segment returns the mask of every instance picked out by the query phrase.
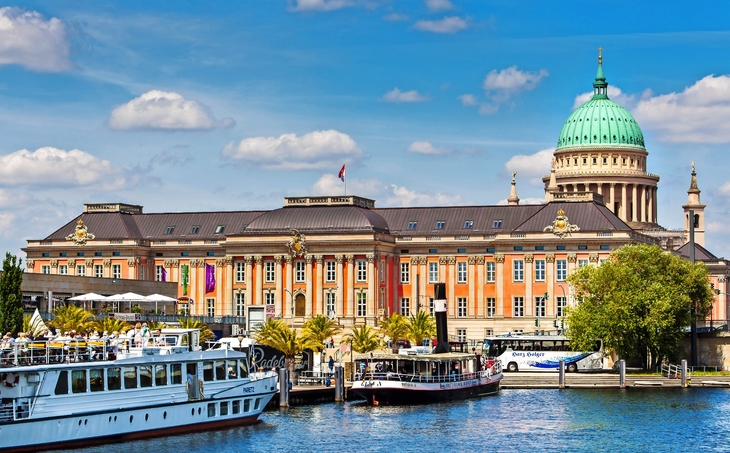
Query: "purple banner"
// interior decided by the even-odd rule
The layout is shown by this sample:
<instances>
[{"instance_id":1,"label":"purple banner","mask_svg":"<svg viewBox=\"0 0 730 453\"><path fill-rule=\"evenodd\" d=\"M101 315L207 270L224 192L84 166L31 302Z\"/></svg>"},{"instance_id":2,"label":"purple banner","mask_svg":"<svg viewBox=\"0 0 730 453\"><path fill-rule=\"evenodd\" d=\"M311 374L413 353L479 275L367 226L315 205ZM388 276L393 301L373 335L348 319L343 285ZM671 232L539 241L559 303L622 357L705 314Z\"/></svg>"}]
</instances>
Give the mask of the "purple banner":
<instances>
[{"instance_id":1,"label":"purple banner","mask_svg":"<svg viewBox=\"0 0 730 453\"><path fill-rule=\"evenodd\" d=\"M206 293L209 293L215 290L215 266L207 264L205 264L206 278Z\"/></svg>"},{"instance_id":2,"label":"purple banner","mask_svg":"<svg viewBox=\"0 0 730 453\"><path fill-rule=\"evenodd\" d=\"M161 269L161 280L162 282L166 282L167 280L167 272L163 266Z\"/></svg>"}]
</instances>

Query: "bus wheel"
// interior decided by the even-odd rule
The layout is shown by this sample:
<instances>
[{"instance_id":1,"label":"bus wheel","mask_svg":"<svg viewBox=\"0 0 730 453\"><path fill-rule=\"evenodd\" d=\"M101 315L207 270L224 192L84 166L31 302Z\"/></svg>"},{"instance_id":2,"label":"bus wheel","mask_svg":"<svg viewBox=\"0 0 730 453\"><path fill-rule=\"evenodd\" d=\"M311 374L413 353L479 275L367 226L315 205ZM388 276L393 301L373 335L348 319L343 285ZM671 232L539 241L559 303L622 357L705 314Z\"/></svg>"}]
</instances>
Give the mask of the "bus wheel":
<instances>
[{"instance_id":1,"label":"bus wheel","mask_svg":"<svg viewBox=\"0 0 730 453\"><path fill-rule=\"evenodd\" d=\"M567 371L572 373L577 371L578 368L576 363L569 363L567 366Z\"/></svg>"},{"instance_id":2,"label":"bus wheel","mask_svg":"<svg viewBox=\"0 0 730 453\"><path fill-rule=\"evenodd\" d=\"M511 372L516 372L518 371L518 367L516 363L514 362L510 362L507 367L507 370Z\"/></svg>"}]
</instances>

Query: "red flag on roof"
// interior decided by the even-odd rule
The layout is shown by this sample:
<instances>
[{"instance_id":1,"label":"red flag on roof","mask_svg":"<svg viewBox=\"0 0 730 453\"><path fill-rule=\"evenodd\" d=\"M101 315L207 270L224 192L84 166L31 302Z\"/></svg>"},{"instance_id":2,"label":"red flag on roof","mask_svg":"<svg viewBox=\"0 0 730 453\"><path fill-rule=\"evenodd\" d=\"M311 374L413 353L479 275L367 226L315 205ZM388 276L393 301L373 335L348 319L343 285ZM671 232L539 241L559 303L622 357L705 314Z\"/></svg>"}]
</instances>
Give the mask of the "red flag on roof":
<instances>
[{"instance_id":1,"label":"red flag on roof","mask_svg":"<svg viewBox=\"0 0 730 453\"><path fill-rule=\"evenodd\" d=\"M345 165L344 163L340 171L339 172L338 176L344 183L345 179L346 163Z\"/></svg>"}]
</instances>

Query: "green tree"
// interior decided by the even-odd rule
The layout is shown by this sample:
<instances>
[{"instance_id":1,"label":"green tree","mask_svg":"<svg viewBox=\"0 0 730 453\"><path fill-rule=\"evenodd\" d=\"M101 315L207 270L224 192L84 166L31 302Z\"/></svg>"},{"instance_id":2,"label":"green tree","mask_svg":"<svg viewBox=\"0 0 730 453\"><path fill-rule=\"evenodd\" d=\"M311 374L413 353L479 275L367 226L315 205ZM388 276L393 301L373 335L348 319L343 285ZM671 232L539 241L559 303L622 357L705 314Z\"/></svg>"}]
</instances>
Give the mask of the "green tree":
<instances>
[{"instance_id":1,"label":"green tree","mask_svg":"<svg viewBox=\"0 0 730 453\"><path fill-rule=\"evenodd\" d=\"M389 337L392 342L392 353L398 353L398 341L407 339L410 331L410 324L405 316L395 313L389 318L386 318L380 328L381 335Z\"/></svg>"},{"instance_id":2,"label":"green tree","mask_svg":"<svg viewBox=\"0 0 730 453\"><path fill-rule=\"evenodd\" d=\"M307 349L315 349L318 345L315 341L304 335L300 335L297 329L291 329L284 323L279 320L269 320L260 327L253 335L258 343L277 349L284 354L286 368L292 373L294 372L295 356ZM269 321L278 321L269 323Z\"/></svg>"},{"instance_id":3,"label":"green tree","mask_svg":"<svg viewBox=\"0 0 730 453\"><path fill-rule=\"evenodd\" d=\"M371 352L379 348L380 344L378 337L378 333L371 327L363 325L364 326L353 328L351 335L347 337L346 342L350 344L353 351L360 353L366 353Z\"/></svg>"},{"instance_id":4,"label":"green tree","mask_svg":"<svg viewBox=\"0 0 730 453\"><path fill-rule=\"evenodd\" d=\"M431 338L436 334L436 329L435 318L428 312L419 310L416 314L410 317L408 326L409 338L417 345L423 344L424 339Z\"/></svg>"},{"instance_id":5,"label":"green tree","mask_svg":"<svg viewBox=\"0 0 730 453\"><path fill-rule=\"evenodd\" d=\"M700 319L706 317L711 309L715 294L710 288L707 269L702 263L693 264L669 253L657 246L637 245L626 245L612 252L609 260L598 266L584 266L569 276L568 281L573 286L578 305L568 311L566 334L576 350L590 350L598 339L602 340L606 351L614 351L622 358L629 360L640 360L644 368L653 368L664 360L675 361L680 357L680 339L686 336L687 327L691 325L693 315Z\"/></svg>"},{"instance_id":6,"label":"green tree","mask_svg":"<svg viewBox=\"0 0 730 453\"><path fill-rule=\"evenodd\" d=\"M341 329L335 321L324 315L318 315L312 318L311 318L304 324L303 333L305 336L318 343L318 346L314 349L318 352L321 352L323 348L323 344L335 335L340 333Z\"/></svg>"},{"instance_id":7,"label":"green tree","mask_svg":"<svg viewBox=\"0 0 730 453\"><path fill-rule=\"evenodd\" d=\"M215 334L211 331L205 323L197 319L191 318L184 318L180 317L182 318L178 318L179 326L180 328L193 329L200 329L200 341L201 345L205 342L211 340L215 338Z\"/></svg>"},{"instance_id":8,"label":"green tree","mask_svg":"<svg viewBox=\"0 0 730 453\"><path fill-rule=\"evenodd\" d=\"M123 335L132 328L131 324L125 321L119 319L106 317L102 320L97 320L94 325L94 329L101 333L105 331L109 334L111 334L115 331Z\"/></svg>"},{"instance_id":9,"label":"green tree","mask_svg":"<svg viewBox=\"0 0 730 453\"><path fill-rule=\"evenodd\" d=\"M23 277L22 260L11 254L6 252L6 256L3 262L2 273L0 276L0 332L11 332L14 336L23 328L23 316L22 293L21 286Z\"/></svg>"},{"instance_id":10,"label":"green tree","mask_svg":"<svg viewBox=\"0 0 730 453\"><path fill-rule=\"evenodd\" d=\"M74 330L78 332L85 332L94 329L96 321L92 313L80 307L72 305L61 305L56 307L53 313L55 318L47 324L63 332Z\"/></svg>"}]
</instances>

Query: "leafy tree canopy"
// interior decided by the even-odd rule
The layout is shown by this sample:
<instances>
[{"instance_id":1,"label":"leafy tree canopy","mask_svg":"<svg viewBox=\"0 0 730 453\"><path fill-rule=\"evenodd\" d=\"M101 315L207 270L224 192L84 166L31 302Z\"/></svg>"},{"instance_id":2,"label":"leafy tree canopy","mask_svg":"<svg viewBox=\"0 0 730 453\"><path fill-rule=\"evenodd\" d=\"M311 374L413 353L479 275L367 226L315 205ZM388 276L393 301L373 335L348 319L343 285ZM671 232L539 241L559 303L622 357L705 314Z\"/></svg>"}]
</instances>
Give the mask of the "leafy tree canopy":
<instances>
[{"instance_id":1,"label":"leafy tree canopy","mask_svg":"<svg viewBox=\"0 0 730 453\"><path fill-rule=\"evenodd\" d=\"M381 335L389 337L392 342L392 353L398 353L398 341L407 339L410 331L410 324L407 317L394 313L391 317L384 320L380 330Z\"/></svg>"},{"instance_id":2,"label":"leafy tree canopy","mask_svg":"<svg viewBox=\"0 0 730 453\"><path fill-rule=\"evenodd\" d=\"M353 328L351 336L345 340L346 342L351 344L352 350L359 353L366 353L371 352L379 348L380 344L378 337L378 333L371 327L363 325L364 326Z\"/></svg>"},{"instance_id":3,"label":"leafy tree canopy","mask_svg":"<svg viewBox=\"0 0 730 453\"><path fill-rule=\"evenodd\" d=\"M664 360L675 361L679 358L681 339L686 335L687 327L691 325L693 312L699 320L705 318L711 310L714 294L710 287L707 269L702 263L693 264L669 253L657 246L637 245L626 245L612 252L609 260L598 266L584 266L572 273L568 279L575 292L577 306L568 309L567 328L566 334L571 340L574 350L589 350L599 338L607 351L614 351L622 358L629 360L641 360L644 367L653 368Z\"/></svg>"},{"instance_id":4,"label":"leafy tree canopy","mask_svg":"<svg viewBox=\"0 0 730 453\"><path fill-rule=\"evenodd\" d=\"M93 330L96 323L94 314L80 307L72 305L59 305L53 310L54 319L47 324L52 327L58 330L62 333L74 330L80 333Z\"/></svg>"},{"instance_id":5,"label":"leafy tree canopy","mask_svg":"<svg viewBox=\"0 0 730 453\"><path fill-rule=\"evenodd\" d=\"M409 338L411 340L417 345L421 345L425 339L430 339L436 335L436 327L435 318L428 312L419 310L418 313L410 317L408 326Z\"/></svg>"},{"instance_id":6,"label":"leafy tree canopy","mask_svg":"<svg viewBox=\"0 0 730 453\"><path fill-rule=\"evenodd\" d=\"M15 336L23 327L23 316L22 293L21 287L23 276L23 270L21 267L22 260L11 254L6 252L6 256L3 262L0 278L0 333L10 332Z\"/></svg>"},{"instance_id":7,"label":"leafy tree canopy","mask_svg":"<svg viewBox=\"0 0 730 453\"><path fill-rule=\"evenodd\" d=\"M178 318L179 326L180 328L193 329L200 329L200 343L202 344L207 341L215 339L215 334L208 328L207 324L197 319L191 318L186 318L182 317Z\"/></svg>"},{"instance_id":8,"label":"leafy tree canopy","mask_svg":"<svg viewBox=\"0 0 730 453\"><path fill-rule=\"evenodd\" d=\"M319 345L314 349L318 352L322 351L324 342L328 341L332 337L340 333L342 329L337 325L336 321L324 315L317 315L307 321L304 325L303 334L314 342L315 342Z\"/></svg>"}]
</instances>

